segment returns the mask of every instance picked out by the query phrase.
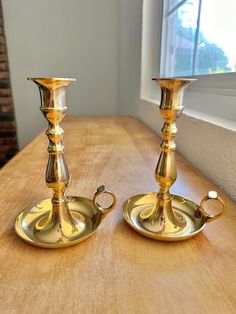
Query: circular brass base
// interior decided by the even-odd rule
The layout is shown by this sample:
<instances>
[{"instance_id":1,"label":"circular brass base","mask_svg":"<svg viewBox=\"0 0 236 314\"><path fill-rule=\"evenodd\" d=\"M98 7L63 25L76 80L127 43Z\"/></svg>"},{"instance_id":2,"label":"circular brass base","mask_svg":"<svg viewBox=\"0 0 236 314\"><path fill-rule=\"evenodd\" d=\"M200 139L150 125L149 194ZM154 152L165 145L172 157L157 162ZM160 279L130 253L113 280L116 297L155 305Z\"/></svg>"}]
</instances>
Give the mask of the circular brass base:
<instances>
[{"instance_id":1,"label":"circular brass base","mask_svg":"<svg viewBox=\"0 0 236 314\"><path fill-rule=\"evenodd\" d=\"M33 245L46 248L57 248L71 246L76 244L92 235L100 224L102 217L102 213L96 210L93 205L92 200L82 197L68 197L68 202L66 207L62 209L59 216L57 213L52 214L52 204L51 199L46 199L33 204L25 208L17 217L15 223L15 230L22 239Z\"/></svg>"},{"instance_id":2,"label":"circular brass base","mask_svg":"<svg viewBox=\"0 0 236 314\"><path fill-rule=\"evenodd\" d=\"M206 217L200 213L198 205L192 201L181 196L176 195L172 195L172 209L176 217L182 221L182 227L172 224L171 226L168 220L169 226L165 225L165 221L160 219L157 213L146 219L141 218L141 213L149 209L151 210L155 204L157 197L157 193L150 193L133 196L126 201L123 206L123 215L126 222L136 231L144 236L157 240L166 241L178 241L187 239L199 233L203 228L206 222Z\"/></svg>"}]
</instances>

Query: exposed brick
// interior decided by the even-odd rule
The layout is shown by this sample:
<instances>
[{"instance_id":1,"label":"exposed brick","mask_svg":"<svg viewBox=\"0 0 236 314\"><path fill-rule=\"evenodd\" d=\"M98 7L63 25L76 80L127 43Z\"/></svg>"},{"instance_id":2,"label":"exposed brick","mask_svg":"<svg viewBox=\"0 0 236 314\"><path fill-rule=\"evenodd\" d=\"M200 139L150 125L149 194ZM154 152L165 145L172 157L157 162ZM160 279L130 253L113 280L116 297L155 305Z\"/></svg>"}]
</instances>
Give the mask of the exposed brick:
<instances>
[{"instance_id":1,"label":"exposed brick","mask_svg":"<svg viewBox=\"0 0 236 314\"><path fill-rule=\"evenodd\" d=\"M0 62L0 71L8 71L9 69L8 68L8 64L5 62Z\"/></svg>"},{"instance_id":2,"label":"exposed brick","mask_svg":"<svg viewBox=\"0 0 236 314\"><path fill-rule=\"evenodd\" d=\"M0 153L0 158L1 162L2 160L6 160L4 159L6 158L4 153Z\"/></svg>"},{"instance_id":3,"label":"exposed brick","mask_svg":"<svg viewBox=\"0 0 236 314\"><path fill-rule=\"evenodd\" d=\"M8 129L7 130L11 129L15 130L15 121L0 121L0 129L6 129L4 130Z\"/></svg>"},{"instance_id":4,"label":"exposed brick","mask_svg":"<svg viewBox=\"0 0 236 314\"><path fill-rule=\"evenodd\" d=\"M17 138L15 137L11 137L9 138L0 138L0 145L9 145L13 147L16 147L17 145Z\"/></svg>"},{"instance_id":5,"label":"exposed brick","mask_svg":"<svg viewBox=\"0 0 236 314\"><path fill-rule=\"evenodd\" d=\"M8 89L10 87L10 83L9 80L1 80L0 78L0 89Z\"/></svg>"},{"instance_id":6,"label":"exposed brick","mask_svg":"<svg viewBox=\"0 0 236 314\"><path fill-rule=\"evenodd\" d=\"M13 157L17 152L17 150L9 152L5 152L5 154L7 161Z\"/></svg>"},{"instance_id":7,"label":"exposed brick","mask_svg":"<svg viewBox=\"0 0 236 314\"><path fill-rule=\"evenodd\" d=\"M0 62L7 62L7 55L6 54L4 55L5 54L1 55L0 53Z\"/></svg>"},{"instance_id":8,"label":"exposed brick","mask_svg":"<svg viewBox=\"0 0 236 314\"><path fill-rule=\"evenodd\" d=\"M0 43L1 45L5 45L6 43L6 38L2 36L0 36Z\"/></svg>"},{"instance_id":9,"label":"exposed brick","mask_svg":"<svg viewBox=\"0 0 236 314\"><path fill-rule=\"evenodd\" d=\"M7 138L4 140L4 144L13 146L17 147L18 143L17 145L17 138L11 137L13 138Z\"/></svg>"},{"instance_id":10,"label":"exposed brick","mask_svg":"<svg viewBox=\"0 0 236 314\"><path fill-rule=\"evenodd\" d=\"M12 98L10 97L0 97L0 106L5 105L12 105Z\"/></svg>"},{"instance_id":11,"label":"exposed brick","mask_svg":"<svg viewBox=\"0 0 236 314\"><path fill-rule=\"evenodd\" d=\"M0 80L8 80L9 78L9 72L7 71L2 71L4 72L0 72Z\"/></svg>"},{"instance_id":12,"label":"exposed brick","mask_svg":"<svg viewBox=\"0 0 236 314\"><path fill-rule=\"evenodd\" d=\"M3 97L7 97L11 96L11 90L9 89L0 89L0 98Z\"/></svg>"},{"instance_id":13,"label":"exposed brick","mask_svg":"<svg viewBox=\"0 0 236 314\"><path fill-rule=\"evenodd\" d=\"M15 121L15 119L14 114L4 114L0 113L0 121Z\"/></svg>"},{"instance_id":14,"label":"exposed brick","mask_svg":"<svg viewBox=\"0 0 236 314\"><path fill-rule=\"evenodd\" d=\"M6 54L6 46L1 44L0 47L0 54Z\"/></svg>"},{"instance_id":15,"label":"exposed brick","mask_svg":"<svg viewBox=\"0 0 236 314\"><path fill-rule=\"evenodd\" d=\"M0 114L3 113L14 113L14 110L12 106L0 106Z\"/></svg>"},{"instance_id":16,"label":"exposed brick","mask_svg":"<svg viewBox=\"0 0 236 314\"><path fill-rule=\"evenodd\" d=\"M5 163L7 163L8 159L1 159L0 162L0 167L4 166ZM4 153L4 155L5 155L5 154Z\"/></svg>"},{"instance_id":17,"label":"exposed brick","mask_svg":"<svg viewBox=\"0 0 236 314\"><path fill-rule=\"evenodd\" d=\"M6 129L0 129L0 137L4 137L2 138L7 137L14 136L16 135L16 131L12 129L13 130L9 129L10 130Z\"/></svg>"},{"instance_id":18,"label":"exposed brick","mask_svg":"<svg viewBox=\"0 0 236 314\"><path fill-rule=\"evenodd\" d=\"M6 152L11 153L12 151L16 151L17 150L17 146L7 145L1 145L0 148L0 153Z\"/></svg>"},{"instance_id":19,"label":"exposed brick","mask_svg":"<svg viewBox=\"0 0 236 314\"><path fill-rule=\"evenodd\" d=\"M15 122L13 102L10 85L10 80L8 61L7 54L6 39L4 31L4 23L1 0L0 1L0 167L4 165L8 160L14 156L18 149L17 143L16 130L16 126Z\"/></svg>"}]
</instances>

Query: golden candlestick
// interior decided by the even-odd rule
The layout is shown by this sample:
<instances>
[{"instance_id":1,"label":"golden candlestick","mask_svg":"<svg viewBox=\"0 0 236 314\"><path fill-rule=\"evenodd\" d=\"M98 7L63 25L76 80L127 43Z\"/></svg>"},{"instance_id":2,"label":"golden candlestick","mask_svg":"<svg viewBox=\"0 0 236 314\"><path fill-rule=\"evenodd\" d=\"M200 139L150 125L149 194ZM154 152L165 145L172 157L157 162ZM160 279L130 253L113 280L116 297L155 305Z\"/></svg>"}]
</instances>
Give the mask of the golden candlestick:
<instances>
[{"instance_id":1,"label":"golden candlestick","mask_svg":"<svg viewBox=\"0 0 236 314\"><path fill-rule=\"evenodd\" d=\"M69 182L69 172L64 157L64 147L62 142L64 131L59 125L65 115L66 107L65 99L66 87L76 79L58 78L29 78L39 86L41 102L41 110L49 125L46 134L49 140L48 150L49 156L46 172L46 183L53 193L52 199L46 199L35 203L25 208L17 217L15 223L15 230L20 237L29 243L37 246L49 248L56 248L74 245L93 234L101 222L103 216L116 206L116 198L114 194L103 186L99 187L91 200L84 197L66 197L65 192ZM111 206L107 208L103 208L98 204L96 200L99 195L105 193L109 194L113 199Z\"/></svg>"},{"instance_id":2,"label":"golden candlestick","mask_svg":"<svg viewBox=\"0 0 236 314\"><path fill-rule=\"evenodd\" d=\"M166 241L174 241L183 240L191 237L201 231L206 223L222 216L225 210L225 206L223 200L219 197L215 191L210 191L206 197L201 201L200 206L188 199L178 195L174 195L169 192L170 188L176 180L177 174L175 159L175 150L176 146L174 140L177 130L175 121L181 114L184 108L183 103L183 90L194 80L188 79L180 79L176 78L170 79L163 79L153 78L161 86L161 95L160 112L165 124L162 129L162 142L160 146L161 152L155 172L155 178L160 187L158 194L153 192L145 194L132 196L124 203L123 210L124 219L135 230L143 235L154 239ZM208 214L204 209L204 205L209 199L219 201L222 207L222 211L219 214L213 215Z\"/></svg>"}]
</instances>

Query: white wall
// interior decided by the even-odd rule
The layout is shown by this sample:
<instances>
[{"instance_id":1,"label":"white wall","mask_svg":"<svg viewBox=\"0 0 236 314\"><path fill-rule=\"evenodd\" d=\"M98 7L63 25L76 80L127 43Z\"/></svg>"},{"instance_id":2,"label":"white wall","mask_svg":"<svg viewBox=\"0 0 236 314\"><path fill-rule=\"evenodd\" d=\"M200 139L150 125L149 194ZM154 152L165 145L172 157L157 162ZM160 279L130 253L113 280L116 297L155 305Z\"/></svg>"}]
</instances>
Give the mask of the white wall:
<instances>
[{"instance_id":1,"label":"white wall","mask_svg":"<svg viewBox=\"0 0 236 314\"><path fill-rule=\"evenodd\" d=\"M21 148L47 125L39 110L39 96L38 91L32 83L26 80L28 76L37 76L74 77L79 80L68 88L68 114L91 114L95 115L102 114L108 115L117 113L117 0L112 0L3 0L3 10L11 77L19 143Z\"/></svg>"},{"instance_id":2,"label":"white wall","mask_svg":"<svg viewBox=\"0 0 236 314\"><path fill-rule=\"evenodd\" d=\"M117 64L118 77L117 84L117 93L118 113L121 114L136 115L140 92L140 74L141 62L140 64L141 56L142 18L142 0L117 0L118 27Z\"/></svg>"}]
</instances>

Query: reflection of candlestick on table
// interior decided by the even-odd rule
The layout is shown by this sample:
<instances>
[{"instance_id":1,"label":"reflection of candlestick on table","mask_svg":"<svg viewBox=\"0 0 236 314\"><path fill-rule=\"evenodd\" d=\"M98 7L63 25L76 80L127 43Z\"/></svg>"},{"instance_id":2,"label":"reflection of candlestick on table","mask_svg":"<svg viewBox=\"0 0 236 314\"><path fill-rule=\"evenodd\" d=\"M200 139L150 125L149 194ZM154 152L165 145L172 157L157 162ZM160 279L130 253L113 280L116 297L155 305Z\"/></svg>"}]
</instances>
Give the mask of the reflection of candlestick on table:
<instances>
[{"instance_id":1,"label":"reflection of candlestick on table","mask_svg":"<svg viewBox=\"0 0 236 314\"><path fill-rule=\"evenodd\" d=\"M31 78L39 87L41 99L41 111L49 123L49 126L46 132L49 140L48 152L49 156L46 174L46 182L48 187L53 190L53 195L52 199L46 199L35 203L25 208L18 216L15 223L15 229L18 235L26 241L34 245L43 247L54 248L69 246L76 244L91 235L98 227L104 214L109 212L116 205L116 196L111 192L106 190L104 186L99 187L92 200L82 197L65 197L65 191L69 182L69 172L64 157L64 148L62 142L64 130L59 125L64 117L66 109L65 96L65 87L76 79L42 78ZM97 196L104 193L110 194L113 199L111 206L104 210L96 201Z\"/></svg>"},{"instance_id":2,"label":"reflection of candlestick on table","mask_svg":"<svg viewBox=\"0 0 236 314\"><path fill-rule=\"evenodd\" d=\"M161 95L160 112L165 124L162 129L162 142L160 147L161 151L155 173L155 177L160 189L158 193L150 193L133 196L126 201L123 207L123 212L126 222L138 232L145 236L159 240L170 241L184 240L198 233L204 226L206 222L220 217L224 213L225 206L221 198L213 191L209 192L207 197L202 200L200 206L192 201L181 196L171 194L169 190L177 178L177 174L175 160L175 146L174 137L177 132L175 121L181 114L184 107L182 101L184 88L194 80L188 79L158 79L154 79L161 86ZM214 216L206 213L203 207L205 202L210 199L217 200L222 204L222 212Z\"/></svg>"}]
</instances>

